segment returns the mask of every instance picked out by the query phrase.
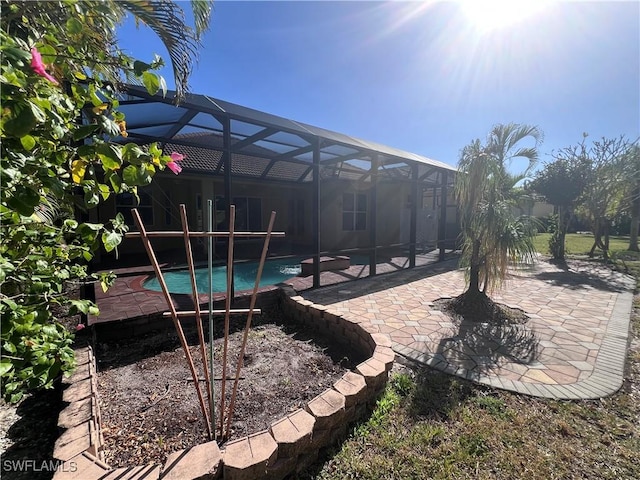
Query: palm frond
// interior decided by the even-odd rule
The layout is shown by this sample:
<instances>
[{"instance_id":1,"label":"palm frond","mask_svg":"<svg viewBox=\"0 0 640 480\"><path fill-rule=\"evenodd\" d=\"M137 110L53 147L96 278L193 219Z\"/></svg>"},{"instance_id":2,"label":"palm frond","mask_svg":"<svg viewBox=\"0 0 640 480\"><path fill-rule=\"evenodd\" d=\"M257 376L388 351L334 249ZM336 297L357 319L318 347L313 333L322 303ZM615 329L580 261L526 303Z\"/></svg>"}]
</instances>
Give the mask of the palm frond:
<instances>
[{"instance_id":1,"label":"palm frond","mask_svg":"<svg viewBox=\"0 0 640 480\"><path fill-rule=\"evenodd\" d=\"M199 41L203 33L204 33L209 29L213 4L213 0L191 0L191 8L194 18L196 38Z\"/></svg>"},{"instance_id":2,"label":"palm frond","mask_svg":"<svg viewBox=\"0 0 640 480\"><path fill-rule=\"evenodd\" d=\"M185 23L185 15L183 10L176 2L169 0L123 0L117 3L125 10L129 12L153 30L164 44L169 54L174 74L177 97L180 101L188 90L188 79L194 64L197 60L200 37L201 33L209 26L208 21L205 17L205 13L210 13L210 7L207 11L207 1L195 1L197 12L194 12L196 23L195 30Z\"/></svg>"}]
</instances>

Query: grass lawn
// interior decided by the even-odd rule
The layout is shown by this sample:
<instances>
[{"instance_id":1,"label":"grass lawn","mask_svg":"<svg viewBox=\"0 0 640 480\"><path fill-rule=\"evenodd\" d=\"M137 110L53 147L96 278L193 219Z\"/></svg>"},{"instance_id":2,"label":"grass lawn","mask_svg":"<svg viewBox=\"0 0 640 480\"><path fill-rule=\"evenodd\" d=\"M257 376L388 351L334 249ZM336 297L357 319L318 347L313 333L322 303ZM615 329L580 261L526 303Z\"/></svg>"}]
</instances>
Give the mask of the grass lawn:
<instances>
[{"instance_id":1,"label":"grass lawn","mask_svg":"<svg viewBox=\"0 0 640 480\"><path fill-rule=\"evenodd\" d=\"M566 254L570 255L587 255L593 244L593 235L589 234L567 234L565 241ZM629 236L610 236L610 250L612 254L626 251L629 243ZM537 251L546 255L550 254L548 247L548 242L551 234L545 233L536 235L534 242ZM600 250L595 251L596 256L600 256Z\"/></svg>"},{"instance_id":2,"label":"grass lawn","mask_svg":"<svg viewBox=\"0 0 640 480\"><path fill-rule=\"evenodd\" d=\"M371 416L351 430L344 442L326 456L325 461L299 476L305 479L416 479L616 479L640 479L640 300L637 296L632 319L632 340L628 355L625 383L619 392L608 398L590 401L558 401L532 398L482 386L429 369L409 370L394 374ZM569 235L567 241L570 254L586 254L591 246L591 237L584 235ZM639 257L633 255L625 259L630 272L639 272ZM615 238L611 244L613 252L622 252L626 247L625 238ZM546 235L539 235L540 250L546 251Z\"/></svg>"}]
</instances>

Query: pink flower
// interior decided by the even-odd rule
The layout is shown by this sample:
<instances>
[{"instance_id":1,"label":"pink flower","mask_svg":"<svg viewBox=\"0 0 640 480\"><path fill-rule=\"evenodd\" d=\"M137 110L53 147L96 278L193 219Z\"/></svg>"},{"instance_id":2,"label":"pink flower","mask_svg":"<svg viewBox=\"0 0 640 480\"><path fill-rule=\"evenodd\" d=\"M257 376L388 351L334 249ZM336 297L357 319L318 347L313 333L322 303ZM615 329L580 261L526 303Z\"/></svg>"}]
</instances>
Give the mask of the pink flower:
<instances>
[{"instance_id":1,"label":"pink flower","mask_svg":"<svg viewBox=\"0 0 640 480\"><path fill-rule=\"evenodd\" d=\"M58 81L54 77L47 73L39 51L34 47L31 50L32 57L31 66L34 72L50 81L50 82L58 86Z\"/></svg>"},{"instance_id":2,"label":"pink flower","mask_svg":"<svg viewBox=\"0 0 640 480\"><path fill-rule=\"evenodd\" d=\"M176 162L178 162L182 161L185 157L181 154L177 152L173 152L170 156L172 160L171 162L167 163L167 165L166 165L173 173L177 175L182 171L182 167Z\"/></svg>"},{"instance_id":3,"label":"pink flower","mask_svg":"<svg viewBox=\"0 0 640 480\"><path fill-rule=\"evenodd\" d=\"M76 325L76 330L77 332L83 330L85 327L85 325L81 323Z\"/></svg>"}]
</instances>

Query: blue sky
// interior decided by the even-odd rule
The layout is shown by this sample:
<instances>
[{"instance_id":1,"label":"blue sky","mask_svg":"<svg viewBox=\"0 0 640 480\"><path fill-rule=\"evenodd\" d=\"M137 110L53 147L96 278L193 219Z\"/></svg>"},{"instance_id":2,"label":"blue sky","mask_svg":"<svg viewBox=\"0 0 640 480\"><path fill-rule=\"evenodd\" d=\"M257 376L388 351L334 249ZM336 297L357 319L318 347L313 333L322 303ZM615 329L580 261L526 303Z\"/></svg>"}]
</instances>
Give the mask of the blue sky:
<instances>
[{"instance_id":1,"label":"blue sky","mask_svg":"<svg viewBox=\"0 0 640 480\"><path fill-rule=\"evenodd\" d=\"M462 148L475 138L484 138L493 124L510 122L536 124L546 136L540 150L542 161L549 161L553 150L578 143L586 131L592 139L622 135L635 140L640 134L640 2L552 2L518 22L488 31L480 17L468 14L457 2L272 2L216 1L210 31L205 35L199 63L190 80L191 91L419 154L454 165ZM168 59L161 43L145 28L138 29L129 21L118 32L121 47L136 58L149 62L155 52ZM162 72L171 88L173 74L168 70Z\"/></svg>"}]
</instances>

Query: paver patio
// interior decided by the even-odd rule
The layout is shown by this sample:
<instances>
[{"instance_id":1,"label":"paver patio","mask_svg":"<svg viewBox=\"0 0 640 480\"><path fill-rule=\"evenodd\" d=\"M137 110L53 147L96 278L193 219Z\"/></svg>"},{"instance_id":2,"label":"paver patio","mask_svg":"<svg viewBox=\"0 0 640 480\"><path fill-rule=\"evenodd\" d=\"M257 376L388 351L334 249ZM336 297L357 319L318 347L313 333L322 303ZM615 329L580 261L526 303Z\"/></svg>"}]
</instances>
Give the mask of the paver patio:
<instances>
[{"instance_id":1,"label":"paver patio","mask_svg":"<svg viewBox=\"0 0 640 480\"><path fill-rule=\"evenodd\" d=\"M614 393L622 384L628 337L634 283L632 278L593 263L573 261L566 270L542 261L531 267L515 271L502 291L492 296L496 301L524 311L530 320L523 324L498 326L485 323L455 322L433 306L436 299L459 295L465 287L464 273L456 268L456 259L442 263L298 293L306 300L325 306L328 311L358 322L369 331L387 335L392 341L396 353L408 360L491 386L534 396L561 399L597 398Z\"/></svg>"},{"instance_id":2,"label":"paver patio","mask_svg":"<svg viewBox=\"0 0 640 480\"><path fill-rule=\"evenodd\" d=\"M295 277L287 282L306 300L325 306L326 310L362 324L369 332L387 334L400 358L495 387L535 396L562 399L597 398L614 393L622 385L634 284L632 278L594 263L572 260L567 271L543 261L511 275L503 290L492 295L496 301L524 311L530 320L523 324L499 326L486 323L456 322L433 306L435 300L461 294L465 285L463 272L457 269L457 258L436 264L437 254L422 255L415 269L406 269L406 259L399 258L378 266L378 272L393 272L368 278L368 266L353 266L342 272L322 272L322 288L311 290L312 278ZM144 289L142 284L146 276L122 276L107 294L95 291L102 315L88 319L90 323L110 323L166 311L167 307L162 294ZM174 295L177 304L186 299L191 306L187 295Z\"/></svg>"}]
</instances>

